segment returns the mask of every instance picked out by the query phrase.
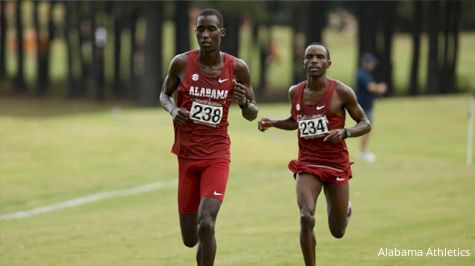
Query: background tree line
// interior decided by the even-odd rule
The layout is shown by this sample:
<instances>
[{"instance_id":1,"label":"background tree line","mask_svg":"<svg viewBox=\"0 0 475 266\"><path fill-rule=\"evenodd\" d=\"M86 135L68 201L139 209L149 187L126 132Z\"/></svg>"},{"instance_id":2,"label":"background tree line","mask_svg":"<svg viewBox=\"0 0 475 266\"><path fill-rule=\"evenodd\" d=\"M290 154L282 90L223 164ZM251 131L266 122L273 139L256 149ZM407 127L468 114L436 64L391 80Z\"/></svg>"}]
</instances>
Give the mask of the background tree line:
<instances>
[{"instance_id":1,"label":"background tree line","mask_svg":"<svg viewBox=\"0 0 475 266\"><path fill-rule=\"evenodd\" d=\"M164 72L163 59L164 44L174 41L174 53L180 53L193 48L193 20L199 8L212 7L221 11L225 19L226 35L222 44L223 50L235 55L240 53L242 23L249 23L251 31L250 36L251 49L257 52L258 76L253 78L258 96L262 99L269 98L268 70L273 54L273 28L277 25L290 27L292 31L291 47L287 47L292 55L292 81L296 82L305 78L301 66L304 46L315 41L325 43L322 33L329 25L329 13L342 8L355 17L358 25L356 38L358 59L363 52L371 52L378 56L380 63L375 77L389 85L389 95L394 95L393 68L393 56L411 57L410 78L407 91L408 95L453 93L458 91L456 69L459 46L459 33L461 29L475 29L475 21L462 15L462 8L466 14L475 9L474 2L457 0L411 1L365 1L355 2L333 1L220 1L57 1L43 1L0 1L0 78L4 87L15 94L28 93L46 95L52 88L50 76L52 42L56 39L63 39L66 46L67 58L64 95L68 97L93 97L99 101L108 97L132 99L142 106L156 106ZM35 40L37 69L34 86L28 86L25 81L25 16L31 18ZM7 27L15 27L15 42L16 70L14 76L8 76L6 70ZM412 37L412 54L400 54L392 49L393 37L396 32L410 32ZM428 36L428 62L421 62L421 37L424 33ZM420 86L420 64L427 64L425 88ZM164 23L171 23L174 27L174 38L163 35ZM112 61L105 61L106 42L113 42ZM105 68L113 69L112 78L106 78ZM29 2L32 6L29 13L25 8L25 2ZM54 16L56 11L62 16ZM138 30L140 26L146 30Z\"/></svg>"}]
</instances>

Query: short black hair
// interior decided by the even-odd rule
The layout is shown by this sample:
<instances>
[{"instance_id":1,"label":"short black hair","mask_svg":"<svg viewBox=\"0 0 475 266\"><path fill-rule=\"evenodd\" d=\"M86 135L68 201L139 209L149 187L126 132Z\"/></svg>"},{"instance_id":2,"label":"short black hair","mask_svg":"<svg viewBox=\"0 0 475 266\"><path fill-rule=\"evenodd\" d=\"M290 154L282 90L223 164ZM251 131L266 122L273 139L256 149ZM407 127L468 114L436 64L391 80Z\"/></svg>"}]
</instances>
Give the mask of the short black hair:
<instances>
[{"instance_id":1,"label":"short black hair","mask_svg":"<svg viewBox=\"0 0 475 266\"><path fill-rule=\"evenodd\" d=\"M201 10L197 17L197 18L201 16L208 16L215 15L218 19L218 25L221 29L222 28L224 24L224 20L222 14L218 11L214 9L209 8Z\"/></svg>"},{"instance_id":2,"label":"short black hair","mask_svg":"<svg viewBox=\"0 0 475 266\"><path fill-rule=\"evenodd\" d=\"M327 59L330 60L330 52L327 46L321 43L317 42L312 42L314 43L309 44L305 50L310 46L314 45L318 45L324 47L326 51L327 55Z\"/></svg>"}]
</instances>

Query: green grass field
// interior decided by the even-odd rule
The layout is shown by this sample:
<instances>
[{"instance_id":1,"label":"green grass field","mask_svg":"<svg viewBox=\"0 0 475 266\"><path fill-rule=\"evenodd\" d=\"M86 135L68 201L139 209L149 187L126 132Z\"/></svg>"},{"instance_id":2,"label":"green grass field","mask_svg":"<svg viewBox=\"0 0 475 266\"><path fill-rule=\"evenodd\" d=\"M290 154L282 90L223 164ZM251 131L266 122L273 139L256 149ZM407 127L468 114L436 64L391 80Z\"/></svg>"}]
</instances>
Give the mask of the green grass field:
<instances>
[{"instance_id":1,"label":"green grass field","mask_svg":"<svg viewBox=\"0 0 475 266\"><path fill-rule=\"evenodd\" d=\"M366 164L355 158L359 141L355 138L348 141L354 164L354 177L350 186L354 213L345 237L340 240L333 239L328 231L324 197L320 198L317 210L318 265L475 265L475 205L475 170L465 166L468 96L386 99L377 105L375 127L371 145L378 158L375 164ZM176 178L176 158L169 152L172 142L172 125L169 115L161 109L138 109L126 104L96 103L55 99L4 98L0 99L0 214L30 209L100 192L118 190ZM175 186L127 197L119 197L23 219L0 221L0 265L10 266L21 265L138 265L183 266L194 265L195 250L182 246L179 230ZM296 157L296 133L273 130L263 133L257 131L255 122L250 123L241 118L238 108L231 110L232 165L227 194L217 222L218 251L215 265L303 265L298 240L299 216L294 193L294 182L287 168L288 161ZM416 249L440 248L470 250L471 257L378 257L379 248ZM260 105L260 117L286 117L289 109L287 104Z\"/></svg>"}]
</instances>

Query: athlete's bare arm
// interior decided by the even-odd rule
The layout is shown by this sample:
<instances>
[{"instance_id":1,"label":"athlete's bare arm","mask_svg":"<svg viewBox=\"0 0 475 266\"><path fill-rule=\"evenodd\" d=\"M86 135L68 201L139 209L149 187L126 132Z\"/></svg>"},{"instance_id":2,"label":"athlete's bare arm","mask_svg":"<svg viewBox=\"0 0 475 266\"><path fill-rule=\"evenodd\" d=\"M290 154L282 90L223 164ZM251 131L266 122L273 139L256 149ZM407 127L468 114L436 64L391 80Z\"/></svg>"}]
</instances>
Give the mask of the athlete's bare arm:
<instances>
[{"instance_id":1,"label":"athlete's bare arm","mask_svg":"<svg viewBox=\"0 0 475 266\"><path fill-rule=\"evenodd\" d=\"M179 108L177 107L173 98L173 94L176 90L182 77L185 68L187 63L187 56L184 54L179 54L172 59L167 76L165 78L160 95L160 102L164 109L172 116L173 120L177 125L181 125L185 123L189 116L189 111L183 108Z\"/></svg>"},{"instance_id":2,"label":"athlete's bare arm","mask_svg":"<svg viewBox=\"0 0 475 266\"><path fill-rule=\"evenodd\" d=\"M348 129L351 137L357 137L363 135L367 133L371 130L371 125L365 114L363 110L357 101L356 96L354 92L351 88L346 85L342 83L337 81L336 88L336 92L337 92L342 105L348 112L352 118L357 124L353 127ZM325 137L324 141L330 141L336 143L342 140L345 136L345 129L336 129L330 131L329 134Z\"/></svg>"},{"instance_id":3,"label":"athlete's bare arm","mask_svg":"<svg viewBox=\"0 0 475 266\"><path fill-rule=\"evenodd\" d=\"M250 121L254 120L257 116L258 110L255 100L253 89L251 85L250 73L247 65L244 60L239 59L235 59L234 69L236 80L233 80L234 87L233 98L239 105L242 111L242 116L246 119Z\"/></svg>"},{"instance_id":4,"label":"athlete's bare arm","mask_svg":"<svg viewBox=\"0 0 475 266\"><path fill-rule=\"evenodd\" d=\"M271 127L273 127L285 130L294 130L298 128L298 124L291 116L286 119L277 120L273 120L268 118L262 118L258 123L258 129L263 132L264 131ZM291 103L293 101L292 100L296 86L292 86L289 90L289 99Z\"/></svg>"},{"instance_id":5,"label":"athlete's bare arm","mask_svg":"<svg viewBox=\"0 0 475 266\"><path fill-rule=\"evenodd\" d=\"M341 83L338 82L337 91L343 102L345 108L348 112L352 118L357 124L353 128L349 128L352 137L356 137L361 136L368 133L371 129L371 125L362 108L357 101L356 95L353 90L349 87ZM341 89L338 88L341 86Z\"/></svg>"}]
</instances>

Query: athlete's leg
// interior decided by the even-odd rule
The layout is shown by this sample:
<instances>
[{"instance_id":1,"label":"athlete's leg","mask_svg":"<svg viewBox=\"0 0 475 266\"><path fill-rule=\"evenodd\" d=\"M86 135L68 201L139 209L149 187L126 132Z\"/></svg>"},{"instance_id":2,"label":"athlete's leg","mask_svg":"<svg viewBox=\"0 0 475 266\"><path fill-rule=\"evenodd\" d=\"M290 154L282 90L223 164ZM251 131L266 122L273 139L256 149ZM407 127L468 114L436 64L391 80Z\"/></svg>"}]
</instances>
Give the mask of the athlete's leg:
<instances>
[{"instance_id":1,"label":"athlete's leg","mask_svg":"<svg viewBox=\"0 0 475 266\"><path fill-rule=\"evenodd\" d=\"M198 214L198 233L199 241L197 255L197 264L200 266L209 266L213 265L216 252L215 227L216 218L221 204L221 201L217 199L208 197L204 197L201 201Z\"/></svg>"},{"instance_id":2,"label":"athlete's leg","mask_svg":"<svg viewBox=\"0 0 475 266\"><path fill-rule=\"evenodd\" d=\"M297 174L296 183L297 202L300 210L300 223L301 227L300 234L300 244L306 266L315 266L315 256L316 238L313 230L315 225L315 212L316 202L323 185L319 179L312 175L305 173Z\"/></svg>"},{"instance_id":3,"label":"athlete's leg","mask_svg":"<svg viewBox=\"0 0 475 266\"><path fill-rule=\"evenodd\" d=\"M193 247L197 244L198 240L197 225L197 213L189 213L185 214L180 214L179 219L180 217L180 225L182 237L183 242L185 246L189 247Z\"/></svg>"},{"instance_id":4,"label":"athlete's leg","mask_svg":"<svg viewBox=\"0 0 475 266\"><path fill-rule=\"evenodd\" d=\"M229 174L229 160L211 160L207 162L206 168L201 175L200 189L201 199L198 215L198 232L199 242L197 256L198 265L213 265L216 252L215 225L217 216L222 202L223 200Z\"/></svg>"},{"instance_id":5,"label":"athlete's leg","mask_svg":"<svg viewBox=\"0 0 475 266\"><path fill-rule=\"evenodd\" d=\"M181 233L184 245L188 247L194 247L198 241L197 222L198 224L197 214L200 201L200 191L199 178L194 170L193 161L190 161L179 158L179 173L178 196L178 202Z\"/></svg>"},{"instance_id":6,"label":"athlete's leg","mask_svg":"<svg viewBox=\"0 0 475 266\"><path fill-rule=\"evenodd\" d=\"M335 238L341 238L344 236L346 228L348 223L349 190L349 185L347 184L340 185L332 184L327 184L324 188L327 201L328 222L331 233Z\"/></svg>"}]
</instances>

